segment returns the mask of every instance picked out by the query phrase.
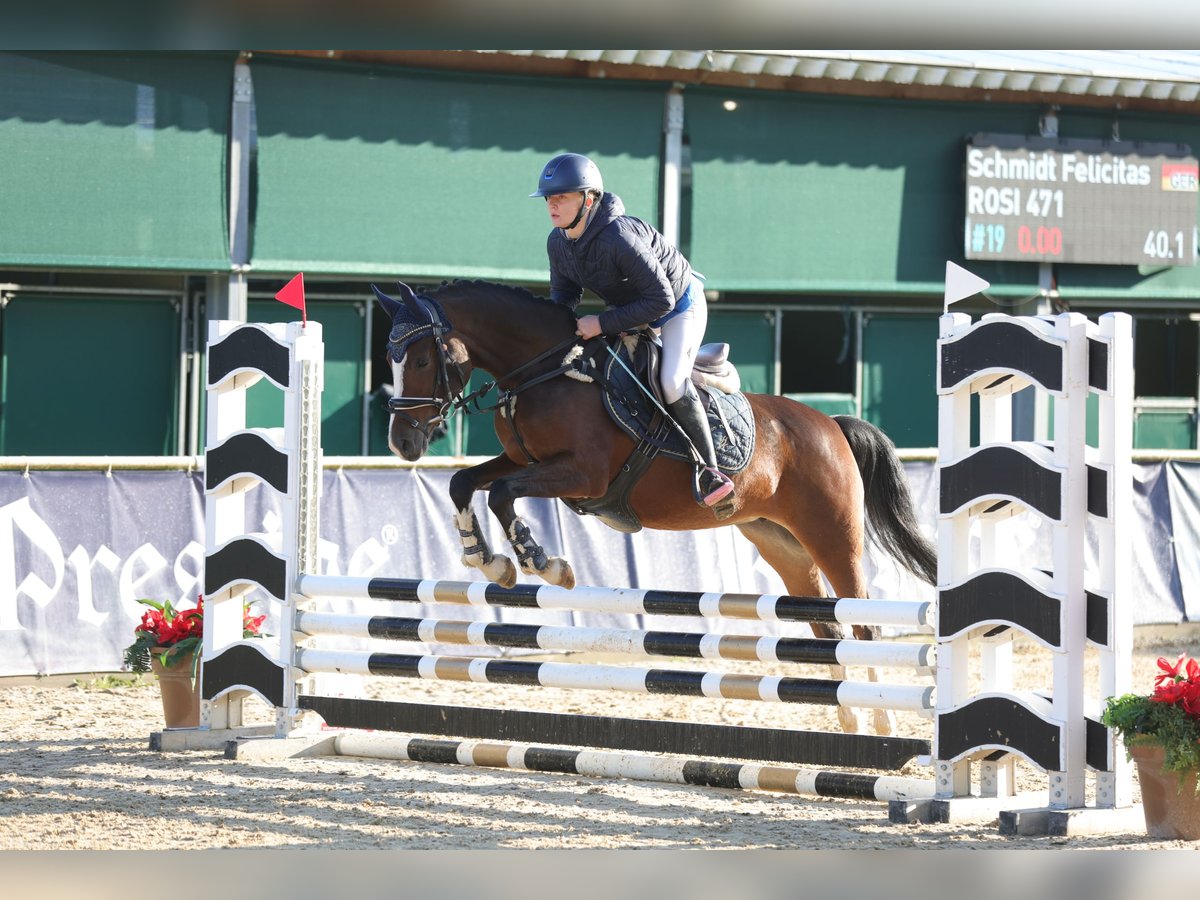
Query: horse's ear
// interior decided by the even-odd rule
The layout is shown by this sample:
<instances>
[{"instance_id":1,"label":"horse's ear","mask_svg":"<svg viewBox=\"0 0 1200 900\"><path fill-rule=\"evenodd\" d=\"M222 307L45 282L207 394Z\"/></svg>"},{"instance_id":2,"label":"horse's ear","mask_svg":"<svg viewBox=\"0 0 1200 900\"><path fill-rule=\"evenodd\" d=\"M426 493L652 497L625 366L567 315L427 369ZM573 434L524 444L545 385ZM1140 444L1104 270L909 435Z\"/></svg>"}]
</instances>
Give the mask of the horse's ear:
<instances>
[{"instance_id":1,"label":"horse's ear","mask_svg":"<svg viewBox=\"0 0 1200 900\"><path fill-rule=\"evenodd\" d=\"M375 285L371 283L371 287L378 301L389 317L389 319L393 318L398 310L402 307L402 303L385 294Z\"/></svg>"},{"instance_id":2,"label":"horse's ear","mask_svg":"<svg viewBox=\"0 0 1200 900\"><path fill-rule=\"evenodd\" d=\"M429 314L423 309L422 305L413 291L408 285L402 282L398 282L400 299L413 315L419 319L424 318Z\"/></svg>"}]
</instances>

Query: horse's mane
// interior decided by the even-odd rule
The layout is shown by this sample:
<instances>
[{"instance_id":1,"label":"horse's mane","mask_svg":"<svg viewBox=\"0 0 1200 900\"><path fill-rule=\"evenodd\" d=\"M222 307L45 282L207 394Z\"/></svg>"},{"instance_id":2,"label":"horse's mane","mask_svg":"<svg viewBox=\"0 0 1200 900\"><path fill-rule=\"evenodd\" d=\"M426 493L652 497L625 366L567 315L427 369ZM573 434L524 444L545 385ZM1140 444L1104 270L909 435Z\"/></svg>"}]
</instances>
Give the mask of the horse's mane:
<instances>
[{"instance_id":1,"label":"horse's mane","mask_svg":"<svg viewBox=\"0 0 1200 900\"><path fill-rule=\"evenodd\" d=\"M498 294L508 298L538 304L545 307L571 312L568 307L549 298L534 293L527 288L474 279L456 279L452 281L444 281L436 288L428 292L433 299L448 294L458 297L478 295L485 300L494 300Z\"/></svg>"}]
</instances>

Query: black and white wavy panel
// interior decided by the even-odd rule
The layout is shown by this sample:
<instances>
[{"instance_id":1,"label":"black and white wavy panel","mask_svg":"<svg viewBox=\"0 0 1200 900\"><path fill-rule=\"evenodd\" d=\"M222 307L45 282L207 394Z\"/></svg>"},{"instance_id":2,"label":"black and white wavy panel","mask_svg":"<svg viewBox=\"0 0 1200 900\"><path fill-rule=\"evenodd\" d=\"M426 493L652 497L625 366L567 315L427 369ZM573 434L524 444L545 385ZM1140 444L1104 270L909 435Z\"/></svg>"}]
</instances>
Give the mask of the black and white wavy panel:
<instances>
[{"instance_id":1,"label":"black and white wavy panel","mask_svg":"<svg viewBox=\"0 0 1200 900\"><path fill-rule=\"evenodd\" d=\"M939 640L950 640L981 625L992 624L1007 624L1019 629L1049 648L1057 648L1061 645L1062 625L1062 601L1052 592L1050 580L1036 572L1026 576L1009 570L987 569L978 572L959 584L941 589L938 598L937 632Z\"/></svg>"},{"instance_id":2,"label":"black and white wavy panel","mask_svg":"<svg viewBox=\"0 0 1200 900\"><path fill-rule=\"evenodd\" d=\"M940 712L936 720L935 753L939 760L954 761L982 750L997 749L1019 753L1045 771L1063 771L1067 762L1062 758L1063 726L1050 718L1050 703L1042 698L1032 696L1022 697L1006 694L981 694L949 712Z\"/></svg>"},{"instance_id":3,"label":"black and white wavy panel","mask_svg":"<svg viewBox=\"0 0 1200 900\"><path fill-rule=\"evenodd\" d=\"M1099 646L1108 647L1110 638L1110 600L1109 596L1086 591L1086 597L1087 605L1086 636L1089 641Z\"/></svg>"},{"instance_id":4,"label":"black and white wavy panel","mask_svg":"<svg viewBox=\"0 0 1200 900\"><path fill-rule=\"evenodd\" d=\"M1049 392L1061 393L1064 385L1064 347L1061 341L1039 333L1036 326L1015 320L1007 321L982 321L960 337L941 341L939 349L938 388L940 393L948 393L985 375L1017 375L1040 386Z\"/></svg>"},{"instance_id":5,"label":"black and white wavy panel","mask_svg":"<svg viewBox=\"0 0 1200 900\"><path fill-rule=\"evenodd\" d=\"M290 386L290 353L288 345L279 341L263 328L253 325L244 325L230 331L219 340L209 345L207 386L211 389L240 374L257 373L267 378L283 390Z\"/></svg>"},{"instance_id":6,"label":"black and white wavy panel","mask_svg":"<svg viewBox=\"0 0 1200 900\"><path fill-rule=\"evenodd\" d=\"M1090 389L1099 393L1110 393L1113 381L1110 370L1110 359L1111 347L1108 341L1095 338L1088 338L1088 383Z\"/></svg>"},{"instance_id":7,"label":"black and white wavy panel","mask_svg":"<svg viewBox=\"0 0 1200 900\"><path fill-rule=\"evenodd\" d=\"M206 597L215 597L222 592L235 586L259 587L281 602L286 602L288 598L287 581L287 560L258 539L251 536L231 540L206 556L204 580Z\"/></svg>"},{"instance_id":8,"label":"black and white wavy panel","mask_svg":"<svg viewBox=\"0 0 1200 900\"><path fill-rule=\"evenodd\" d=\"M285 667L267 656L265 650L254 644L236 643L222 649L213 659L204 659L202 667L201 695L204 700L212 700L233 689L248 689L257 693L272 706L278 708L284 706L286 673Z\"/></svg>"},{"instance_id":9,"label":"black and white wavy panel","mask_svg":"<svg viewBox=\"0 0 1200 900\"><path fill-rule=\"evenodd\" d=\"M1031 695L981 694L952 711L940 713L936 721L935 754L937 759L951 762L987 749L1005 750L1020 754L1045 771L1065 771L1068 763L1063 757L1063 725L1050 719L1050 699ZM1108 731L1099 721L1088 718L1085 722L1085 764L1091 768L1103 771L1111 770Z\"/></svg>"},{"instance_id":10,"label":"black and white wavy panel","mask_svg":"<svg viewBox=\"0 0 1200 900\"><path fill-rule=\"evenodd\" d=\"M1088 767L1103 771L1111 771L1113 767L1113 760L1110 750L1118 745L1112 738L1109 729L1096 718L1085 716L1085 762ZM1052 701L1052 695L1048 693L1036 692L1035 695L1048 703Z\"/></svg>"},{"instance_id":11,"label":"black and white wavy panel","mask_svg":"<svg viewBox=\"0 0 1200 900\"><path fill-rule=\"evenodd\" d=\"M1113 505L1111 494L1111 481L1109 475L1109 468L1101 465L1089 464L1087 468L1087 503L1088 513L1095 517L1103 519L1107 518Z\"/></svg>"},{"instance_id":12,"label":"black and white wavy panel","mask_svg":"<svg viewBox=\"0 0 1200 900\"><path fill-rule=\"evenodd\" d=\"M1048 648L1056 649L1061 646L1064 627L1062 619L1063 601L1053 590L1049 574L1040 572L1020 573L1004 569L984 569L957 584L940 590L938 599L937 634L939 640L950 640L981 626L1000 624L1016 627ZM1109 629L1108 599L1104 596L1086 591L1086 637L1096 645L1107 646Z\"/></svg>"},{"instance_id":13,"label":"black and white wavy panel","mask_svg":"<svg viewBox=\"0 0 1200 900\"><path fill-rule=\"evenodd\" d=\"M277 446L261 431L249 430L234 433L217 445L207 448L205 460L205 493L213 493L223 488L231 482L235 482L235 488L243 489L257 483L266 484L280 494L286 495L288 491L288 472L289 454ZM237 482L245 478L249 484L243 485Z\"/></svg>"},{"instance_id":14,"label":"black and white wavy panel","mask_svg":"<svg viewBox=\"0 0 1200 900\"><path fill-rule=\"evenodd\" d=\"M1014 501L1038 512L1052 521L1060 521L1063 515L1064 473L1050 464L1053 456L1042 446L1027 442L1018 442L1011 444L982 446L953 463L939 467L941 515L953 515L966 507L984 500Z\"/></svg>"}]
</instances>

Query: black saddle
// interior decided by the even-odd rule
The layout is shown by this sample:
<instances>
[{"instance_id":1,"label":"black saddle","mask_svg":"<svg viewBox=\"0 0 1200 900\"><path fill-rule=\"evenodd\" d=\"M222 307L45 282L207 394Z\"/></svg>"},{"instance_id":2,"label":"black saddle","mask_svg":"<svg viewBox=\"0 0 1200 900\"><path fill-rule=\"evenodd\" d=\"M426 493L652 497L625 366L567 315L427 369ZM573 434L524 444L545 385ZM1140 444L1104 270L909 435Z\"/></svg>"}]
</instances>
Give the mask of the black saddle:
<instances>
[{"instance_id":1,"label":"black saddle","mask_svg":"<svg viewBox=\"0 0 1200 900\"><path fill-rule=\"evenodd\" d=\"M650 332L642 331L631 337L620 340L627 362L639 382L649 388L658 403L665 405L659 374L662 349L659 339ZM728 359L729 343L707 343L699 347L693 369L693 380L699 388L709 388L718 393L735 393L740 385L736 371ZM723 389L718 385L731 385L728 389Z\"/></svg>"},{"instance_id":2,"label":"black saddle","mask_svg":"<svg viewBox=\"0 0 1200 900\"><path fill-rule=\"evenodd\" d=\"M579 372L600 383L603 389L605 407L613 421L638 444L601 498L562 501L577 513L595 515L615 530L632 534L643 527L629 504L629 494L652 462L660 453L687 462L693 462L692 450L676 425L662 412L663 400L657 371L661 347L656 341L640 334L636 340L616 339L581 358ZM727 474L736 474L748 466L755 444L754 416L747 398L739 391L727 394L704 383L696 384L708 416L719 467ZM697 358L712 373L728 375L728 344L706 344ZM714 508L718 519L727 517L733 511L731 504Z\"/></svg>"}]
</instances>

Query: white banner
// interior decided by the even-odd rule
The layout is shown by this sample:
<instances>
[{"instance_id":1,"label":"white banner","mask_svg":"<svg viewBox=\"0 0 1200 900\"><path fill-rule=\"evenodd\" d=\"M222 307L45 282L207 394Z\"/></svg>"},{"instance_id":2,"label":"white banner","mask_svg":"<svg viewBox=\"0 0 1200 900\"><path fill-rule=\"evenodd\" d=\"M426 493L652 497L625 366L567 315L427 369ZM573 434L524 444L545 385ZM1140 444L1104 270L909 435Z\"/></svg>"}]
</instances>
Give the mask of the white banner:
<instances>
[{"instance_id":1,"label":"white banner","mask_svg":"<svg viewBox=\"0 0 1200 900\"><path fill-rule=\"evenodd\" d=\"M202 474L182 471L0 471L0 676L117 671L145 607L136 602L140 596L191 607L199 596L204 556ZM447 490L452 470L327 470L321 505L321 573L479 581L476 571L463 568ZM785 593L782 583L734 528L721 527L701 532L615 533L593 518L579 518L558 502L528 499L518 505L534 536L550 554L568 558L580 584L701 591ZM1200 542L1191 514L1200 496L1200 467L1188 463L1136 465L1135 514L1141 523L1134 551L1134 613L1137 624L1168 623L1200 618L1195 570ZM871 549L867 566L872 597L932 601L935 593ZM906 467L926 536L935 533L936 477L931 463L909 463ZM1022 515L1005 526L1021 548L1019 565L1043 565L1039 519ZM270 492L259 489L247 497L247 518L253 532L278 532L279 517ZM496 553L509 548L480 496L475 507ZM614 624L611 619L564 615L564 621L580 624ZM257 611L270 613L267 631L278 633L277 612L260 599ZM351 601L328 603L330 611L356 612ZM519 620L520 611L505 611L506 620Z\"/></svg>"}]
</instances>

